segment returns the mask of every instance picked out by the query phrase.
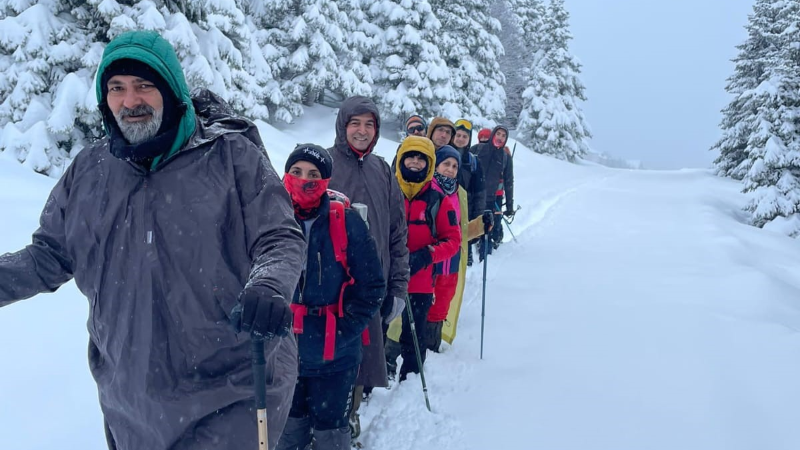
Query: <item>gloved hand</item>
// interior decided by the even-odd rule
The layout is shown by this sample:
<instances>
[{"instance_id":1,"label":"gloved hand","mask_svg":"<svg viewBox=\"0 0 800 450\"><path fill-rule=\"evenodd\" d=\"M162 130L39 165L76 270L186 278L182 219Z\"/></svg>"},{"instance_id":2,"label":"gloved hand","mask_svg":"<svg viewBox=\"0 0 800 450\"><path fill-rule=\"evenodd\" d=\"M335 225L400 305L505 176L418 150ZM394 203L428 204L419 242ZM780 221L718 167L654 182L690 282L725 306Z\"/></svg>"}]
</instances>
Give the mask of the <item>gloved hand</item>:
<instances>
[{"instance_id":1,"label":"gloved hand","mask_svg":"<svg viewBox=\"0 0 800 450\"><path fill-rule=\"evenodd\" d=\"M513 207L507 207L504 212L504 215L507 217L513 217L515 214L515 210L514 212Z\"/></svg>"},{"instance_id":2,"label":"gloved hand","mask_svg":"<svg viewBox=\"0 0 800 450\"><path fill-rule=\"evenodd\" d=\"M494 216L490 210L486 210L483 214L482 216L482 220L484 225L484 230L487 234L493 228L494 220Z\"/></svg>"},{"instance_id":3,"label":"gloved hand","mask_svg":"<svg viewBox=\"0 0 800 450\"><path fill-rule=\"evenodd\" d=\"M388 296L384 300L381 309L381 313L384 323L389 324L404 311L406 304L405 300L398 297Z\"/></svg>"},{"instance_id":4,"label":"gloved hand","mask_svg":"<svg viewBox=\"0 0 800 450\"><path fill-rule=\"evenodd\" d=\"M429 249L427 247L416 251L410 254L409 259L409 263L410 271L412 276L424 268L432 264L432 255Z\"/></svg>"},{"instance_id":5,"label":"gloved hand","mask_svg":"<svg viewBox=\"0 0 800 450\"><path fill-rule=\"evenodd\" d=\"M235 332L249 332L254 336L261 336L269 338L276 336L286 336L290 331L293 319L289 304L282 296L269 287L256 285L247 287L240 293L237 305L232 309L230 320Z\"/></svg>"}]
</instances>

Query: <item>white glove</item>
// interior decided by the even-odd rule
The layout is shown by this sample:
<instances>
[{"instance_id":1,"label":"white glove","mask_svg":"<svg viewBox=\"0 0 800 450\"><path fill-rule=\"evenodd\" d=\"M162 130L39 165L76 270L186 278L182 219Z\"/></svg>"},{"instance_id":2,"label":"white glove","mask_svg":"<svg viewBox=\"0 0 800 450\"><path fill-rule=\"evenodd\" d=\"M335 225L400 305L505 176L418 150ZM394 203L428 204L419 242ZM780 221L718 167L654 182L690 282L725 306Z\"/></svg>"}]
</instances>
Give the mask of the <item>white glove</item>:
<instances>
[{"instance_id":1,"label":"white glove","mask_svg":"<svg viewBox=\"0 0 800 450\"><path fill-rule=\"evenodd\" d=\"M384 318L384 322L387 324L391 323L394 319L400 316L404 310L406 306L405 300L398 297L393 297L393 303L391 308L391 312L386 316Z\"/></svg>"}]
</instances>

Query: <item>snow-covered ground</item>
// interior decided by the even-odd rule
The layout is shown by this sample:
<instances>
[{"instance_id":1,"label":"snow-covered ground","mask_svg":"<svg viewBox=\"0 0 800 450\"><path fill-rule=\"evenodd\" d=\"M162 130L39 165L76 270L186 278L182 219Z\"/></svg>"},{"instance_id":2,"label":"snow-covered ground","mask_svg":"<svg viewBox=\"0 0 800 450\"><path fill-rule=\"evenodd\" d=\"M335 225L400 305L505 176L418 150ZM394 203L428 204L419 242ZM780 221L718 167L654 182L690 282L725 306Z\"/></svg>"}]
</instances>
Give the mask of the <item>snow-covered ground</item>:
<instances>
[{"instance_id":1,"label":"snow-covered ground","mask_svg":"<svg viewBox=\"0 0 800 450\"><path fill-rule=\"evenodd\" d=\"M370 450L566 449L647 450L795 450L800 448L800 247L800 241L743 224L739 186L698 169L664 172L615 170L591 165L573 165L536 155L519 146L515 155L516 203L522 207L512 225L516 243L506 231L506 242L488 261L484 358L480 359L482 265L471 267L455 345L429 357L425 374L433 413L427 412L417 376L390 390L377 390L363 410L363 445ZM52 293L0 309L0 449L24 450L58 448L104 449L102 421L86 357L87 303L71 283ZM17 250L28 242L53 181L0 158L0 253ZM279 130L264 124L259 126L279 174L289 151L300 141L332 145L335 110L316 106L295 125ZM391 159L397 144L382 138L378 152Z\"/></svg>"}]
</instances>

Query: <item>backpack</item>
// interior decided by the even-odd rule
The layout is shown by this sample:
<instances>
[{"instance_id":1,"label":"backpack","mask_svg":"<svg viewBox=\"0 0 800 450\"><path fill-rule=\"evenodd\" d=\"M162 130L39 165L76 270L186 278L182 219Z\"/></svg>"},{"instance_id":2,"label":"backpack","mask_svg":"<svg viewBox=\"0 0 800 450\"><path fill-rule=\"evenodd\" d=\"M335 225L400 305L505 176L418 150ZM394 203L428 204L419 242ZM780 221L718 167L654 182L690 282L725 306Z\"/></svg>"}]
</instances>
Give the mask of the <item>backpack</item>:
<instances>
[{"instance_id":1,"label":"backpack","mask_svg":"<svg viewBox=\"0 0 800 450\"><path fill-rule=\"evenodd\" d=\"M464 156L467 156L468 160L467 165L469 168L470 172L474 175L478 169L477 164L477 157L467 149L464 153ZM462 163L464 158L462 156Z\"/></svg>"},{"instance_id":2,"label":"backpack","mask_svg":"<svg viewBox=\"0 0 800 450\"><path fill-rule=\"evenodd\" d=\"M348 239L346 231L345 218L345 210L353 207L362 218L366 217L366 205L358 204L351 205L349 198L342 193L328 188L327 193L330 205L329 212L329 231L336 261L341 264L345 272L346 280L341 286L337 303L312 309L300 304L290 304L294 316L293 325L293 332L299 334L303 332L303 316L310 314L323 314L327 315L323 355L323 360L329 361L334 359L336 327L334 315L341 319L344 315L343 301L346 288L353 285L355 281L350 273L347 258ZM370 343L368 327L362 334L362 344L366 346Z\"/></svg>"}]
</instances>

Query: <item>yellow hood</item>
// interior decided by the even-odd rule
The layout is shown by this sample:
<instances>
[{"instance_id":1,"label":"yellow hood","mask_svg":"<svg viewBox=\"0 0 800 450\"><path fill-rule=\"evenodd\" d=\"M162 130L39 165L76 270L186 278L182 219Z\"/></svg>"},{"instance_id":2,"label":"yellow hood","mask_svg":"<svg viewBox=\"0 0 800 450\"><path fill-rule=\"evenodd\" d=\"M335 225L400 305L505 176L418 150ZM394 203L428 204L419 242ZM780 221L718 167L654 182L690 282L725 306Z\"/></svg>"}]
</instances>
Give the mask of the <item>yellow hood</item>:
<instances>
[{"instance_id":1,"label":"yellow hood","mask_svg":"<svg viewBox=\"0 0 800 450\"><path fill-rule=\"evenodd\" d=\"M409 200L414 198L420 191L433 177L435 169L435 149L433 143L427 138L416 136L408 136L403 141L397 153L395 168L395 174L399 185L404 194ZM422 182L416 183L407 182L403 177L400 169L404 155L413 151L417 151L423 154L428 160L426 177Z\"/></svg>"}]
</instances>

